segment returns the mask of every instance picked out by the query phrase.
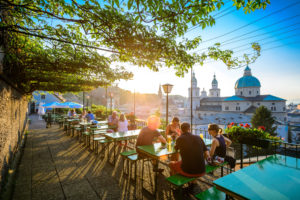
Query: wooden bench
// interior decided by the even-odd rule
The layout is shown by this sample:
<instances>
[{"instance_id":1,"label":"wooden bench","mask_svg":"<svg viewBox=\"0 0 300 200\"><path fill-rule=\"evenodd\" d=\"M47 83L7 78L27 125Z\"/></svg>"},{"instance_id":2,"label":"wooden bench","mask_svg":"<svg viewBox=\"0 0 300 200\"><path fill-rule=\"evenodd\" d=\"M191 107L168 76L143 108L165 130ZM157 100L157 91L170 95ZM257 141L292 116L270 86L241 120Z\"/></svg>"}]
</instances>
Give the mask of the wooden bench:
<instances>
[{"instance_id":1,"label":"wooden bench","mask_svg":"<svg viewBox=\"0 0 300 200\"><path fill-rule=\"evenodd\" d=\"M204 191L200 193L195 195L196 198L200 200L225 200L226 198L226 194L223 192L219 190L214 186L214 187L209 188L209 189Z\"/></svg>"}]
</instances>

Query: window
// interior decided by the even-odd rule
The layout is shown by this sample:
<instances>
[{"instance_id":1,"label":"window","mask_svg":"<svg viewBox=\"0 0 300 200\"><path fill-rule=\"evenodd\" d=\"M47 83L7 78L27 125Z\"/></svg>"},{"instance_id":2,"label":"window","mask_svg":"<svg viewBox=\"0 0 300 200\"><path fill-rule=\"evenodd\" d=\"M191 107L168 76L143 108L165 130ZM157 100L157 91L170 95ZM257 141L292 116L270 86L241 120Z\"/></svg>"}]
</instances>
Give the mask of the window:
<instances>
[{"instance_id":1,"label":"window","mask_svg":"<svg viewBox=\"0 0 300 200\"><path fill-rule=\"evenodd\" d=\"M41 95L41 99L45 99L45 96L47 95L43 94Z\"/></svg>"},{"instance_id":2,"label":"window","mask_svg":"<svg viewBox=\"0 0 300 200\"><path fill-rule=\"evenodd\" d=\"M240 107L238 105L236 108L236 111L240 111Z\"/></svg>"},{"instance_id":3,"label":"window","mask_svg":"<svg viewBox=\"0 0 300 200\"><path fill-rule=\"evenodd\" d=\"M249 95L251 95L251 91L249 91Z\"/></svg>"},{"instance_id":4,"label":"window","mask_svg":"<svg viewBox=\"0 0 300 200\"><path fill-rule=\"evenodd\" d=\"M240 94L242 95L243 94L241 90Z\"/></svg>"},{"instance_id":5,"label":"window","mask_svg":"<svg viewBox=\"0 0 300 200\"><path fill-rule=\"evenodd\" d=\"M285 116L284 119L285 122L287 120Z\"/></svg>"},{"instance_id":6,"label":"window","mask_svg":"<svg viewBox=\"0 0 300 200\"><path fill-rule=\"evenodd\" d=\"M229 110L229 106L225 106L225 110Z\"/></svg>"},{"instance_id":7,"label":"window","mask_svg":"<svg viewBox=\"0 0 300 200\"><path fill-rule=\"evenodd\" d=\"M257 105L260 105L260 103L257 103Z\"/></svg>"},{"instance_id":8,"label":"window","mask_svg":"<svg viewBox=\"0 0 300 200\"><path fill-rule=\"evenodd\" d=\"M287 108L283 107L283 111L287 110L285 109Z\"/></svg>"},{"instance_id":9,"label":"window","mask_svg":"<svg viewBox=\"0 0 300 200\"><path fill-rule=\"evenodd\" d=\"M275 106L271 106L271 111L276 111L276 107Z\"/></svg>"},{"instance_id":10,"label":"window","mask_svg":"<svg viewBox=\"0 0 300 200\"><path fill-rule=\"evenodd\" d=\"M257 93L258 95L258 90Z\"/></svg>"},{"instance_id":11,"label":"window","mask_svg":"<svg viewBox=\"0 0 300 200\"><path fill-rule=\"evenodd\" d=\"M275 105L275 103L272 103L272 105Z\"/></svg>"},{"instance_id":12,"label":"window","mask_svg":"<svg viewBox=\"0 0 300 200\"><path fill-rule=\"evenodd\" d=\"M239 105L239 103L236 104Z\"/></svg>"}]
</instances>

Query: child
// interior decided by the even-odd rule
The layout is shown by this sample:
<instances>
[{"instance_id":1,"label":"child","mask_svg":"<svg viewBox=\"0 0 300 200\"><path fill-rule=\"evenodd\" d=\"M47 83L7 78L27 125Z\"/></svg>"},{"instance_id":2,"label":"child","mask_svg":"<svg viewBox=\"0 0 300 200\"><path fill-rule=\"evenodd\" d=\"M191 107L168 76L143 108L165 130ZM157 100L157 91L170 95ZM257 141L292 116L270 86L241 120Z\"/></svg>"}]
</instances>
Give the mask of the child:
<instances>
[{"instance_id":1,"label":"child","mask_svg":"<svg viewBox=\"0 0 300 200\"><path fill-rule=\"evenodd\" d=\"M227 138L222 135L222 131L217 124L209 124L208 127L208 131L211 136L213 136L213 139L210 151L210 155L213 160L214 163L217 164L223 163L226 155L226 147L229 147L232 142Z\"/></svg>"}]
</instances>

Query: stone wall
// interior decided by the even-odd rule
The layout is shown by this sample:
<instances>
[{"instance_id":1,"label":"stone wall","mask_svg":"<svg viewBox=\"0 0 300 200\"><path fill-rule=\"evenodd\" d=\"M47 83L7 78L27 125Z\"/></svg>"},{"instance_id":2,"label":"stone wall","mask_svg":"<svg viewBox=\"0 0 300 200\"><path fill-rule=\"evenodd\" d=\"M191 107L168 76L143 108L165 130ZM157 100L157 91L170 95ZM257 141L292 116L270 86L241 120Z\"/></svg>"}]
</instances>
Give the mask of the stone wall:
<instances>
[{"instance_id":1,"label":"stone wall","mask_svg":"<svg viewBox=\"0 0 300 200\"><path fill-rule=\"evenodd\" d=\"M22 137L26 129L27 122L27 111L28 103L26 97L22 95L19 91L10 85L8 81L0 74L0 173L0 191L6 176L9 167L14 154L17 150Z\"/></svg>"}]
</instances>

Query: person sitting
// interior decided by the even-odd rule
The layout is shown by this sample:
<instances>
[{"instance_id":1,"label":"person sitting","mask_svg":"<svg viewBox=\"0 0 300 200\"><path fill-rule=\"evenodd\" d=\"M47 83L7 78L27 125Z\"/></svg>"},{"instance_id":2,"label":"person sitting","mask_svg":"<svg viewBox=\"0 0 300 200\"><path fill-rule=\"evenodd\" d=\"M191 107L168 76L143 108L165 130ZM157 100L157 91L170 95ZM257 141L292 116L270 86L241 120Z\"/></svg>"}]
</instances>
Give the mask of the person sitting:
<instances>
[{"instance_id":1,"label":"person sitting","mask_svg":"<svg viewBox=\"0 0 300 200\"><path fill-rule=\"evenodd\" d=\"M118 116L116 111L114 111L113 110L112 115L111 114L108 118L108 123L109 129L110 129L116 132L118 129L118 120L119 122Z\"/></svg>"},{"instance_id":2,"label":"person sitting","mask_svg":"<svg viewBox=\"0 0 300 200\"><path fill-rule=\"evenodd\" d=\"M166 131L166 136L170 135L172 138L174 140L179 137L181 133L180 128L179 118L177 117L175 117L171 120L173 121L167 126Z\"/></svg>"},{"instance_id":3,"label":"person sitting","mask_svg":"<svg viewBox=\"0 0 300 200\"><path fill-rule=\"evenodd\" d=\"M120 118L118 122L118 132L123 132L128 131L128 122L124 114L122 113L120 116Z\"/></svg>"},{"instance_id":4,"label":"person sitting","mask_svg":"<svg viewBox=\"0 0 300 200\"><path fill-rule=\"evenodd\" d=\"M231 144L232 143L230 139L227 138L222 135L222 131L217 124L209 124L208 126L208 130L209 134L213 137L212 143L210 151L210 155L213 160L214 163L217 164L224 162L226 155L226 147L229 147Z\"/></svg>"},{"instance_id":5,"label":"person sitting","mask_svg":"<svg viewBox=\"0 0 300 200\"><path fill-rule=\"evenodd\" d=\"M160 133L157 129L158 129L160 125L160 121L159 117L152 115L147 120L147 127L144 127L140 132L137 139L136 146L141 146L154 144L156 140L154 139L156 138L162 143L166 144L166 140L165 139Z\"/></svg>"},{"instance_id":6,"label":"person sitting","mask_svg":"<svg viewBox=\"0 0 300 200\"><path fill-rule=\"evenodd\" d=\"M158 141L164 144L166 144L166 140L165 139L157 129L159 128L160 124L160 118L156 116L152 115L147 120L147 127L142 128L138 136L136 143L136 147L138 146L151 145ZM164 170L162 169L157 169L158 163L155 161L157 160L152 160L153 167L153 171L157 172L161 172ZM137 153L139 158L144 158L144 156L141 152L140 153L138 148L136 148Z\"/></svg>"},{"instance_id":7,"label":"person sitting","mask_svg":"<svg viewBox=\"0 0 300 200\"><path fill-rule=\"evenodd\" d=\"M85 109L84 109L81 115L80 116L81 119L84 119L86 117L87 113Z\"/></svg>"},{"instance_id":8,"label":"person sitting","mask_svg":"<svg viewBox=\"0 0 300 200\"><path fill-rule=\"evenodd\" d=\"M88 111L88 114L84 117L86 118L89 123L90 121L95 119L94 114L91 113L91 111Z\"/></svg>"},{"instance_id":9,"label":"person sitting","mask_svg":"<svg viewBox=\"0 0 300 200\"><path fill-rule=\"evenodd\" d=\"M75 117L76 115L76 113L74 109L70 110L68 113L68 117Z\"/></svg>"},{"instance_id":10,"label":"person sitting","mask_svg":"<svg viewBox=\"0 0 300 200\"><path fill-rule=\"evenodd\" d=\"M190 129L190 124L186 122L181 124L181 130L182 134L176 139L175 149L180 151L180 155L182 159L181 161L171 161L169 165L171 171L171 175L178 173L185 176L190 177L199 177L205 175L205 159L209 159L209 152L204 142L200 136L191 134Z\"/></svg>"}]
</instances>

